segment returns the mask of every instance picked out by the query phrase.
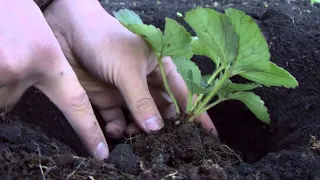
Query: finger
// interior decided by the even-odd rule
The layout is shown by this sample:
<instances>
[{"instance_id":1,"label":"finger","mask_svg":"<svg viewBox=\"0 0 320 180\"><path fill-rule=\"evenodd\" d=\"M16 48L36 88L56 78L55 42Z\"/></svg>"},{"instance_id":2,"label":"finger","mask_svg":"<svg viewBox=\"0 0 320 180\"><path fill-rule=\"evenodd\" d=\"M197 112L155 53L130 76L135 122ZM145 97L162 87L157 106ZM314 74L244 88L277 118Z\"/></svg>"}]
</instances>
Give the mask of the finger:
<instances>
[{"instance_id":1,"label":"finger","mask_svg":"<svg viewBox=\"0 0 320 180\"><path fill-rule=\"evenodd\" d=\"M138 127L136 123L130 123L127 127L125 131L125 135L127 135L129 137L136 136L134 135L142 134L142 132L140 128Z\"/></svg>"},{"instance_id":2,"label":"finger","mask_svg":"<svg viewBox=\"0 0 320 180\"><path fill-rule=\"evenodd\" d=\"M176 116L177 113L174 105L169 95L160 89L152 86L149 86L149 89L152 96L161 115L163 119L169 119L175 116Z\"/></svg>"},{"instance_id":3,"label":"finger","mask_svg":"<svg viewBox=\"0 0 320 180\"><path fill-rule=\"evenodd\" d=\"M3 57L2 60L0 57L0 113L2 112L6 112L10 111L19 100L22 96L26 89L30 87L35 81L29 79L25 79L27 76L24 69L19 67L19 64L14 63L10 65L7 64L11 61Z\"/></svg>"},{"instance_id":4,"label":"finger","mask_svg":"<svg viewBox=\"0 0 320 180\"><path fill-rule=\"evenodd\" d=\"M46 78L45 78L35 86L47 95L52 102L61 110L68 120L71 125L79 136L91 155L92 156L100 160L105 159L109 156L109 149L101 129L95 116L87 95L83 88L81 86L76 76L69 65L66 60L62 60L57 68L59 71L55 70L51 73L46 74Z\"/></svg>"},{"instance_id":5,"label":"finger","mask_svg":"<svg viewBox=\"0 0 320 180\"><path fill-rule=\"evenodd\" d=\"M186 108L187 104L188 90L186 85L183 79L179 73L178 74L177 69L171 58L165 56L162 60L166 78L168 82L170 88L175 98L178 102L180 107L184 110ZM157 66L153 72L148 76L148 83L156 87L158 87L164 89L163 80L161 72L159 66Z\"/></svg>"},{"instance_id":6,"label":"finger","mask_svg":"<svg viewBox=\"0 0 320 180\"><path fill-rule=\"evenodd\" d=\"M16 85L9 85L1 88L0 89L0 114L3 113L9 112L19 100L22 96L27 87Z\"/></svg>"},{"instance_id":7,"label":"finger","mask_svg":"<svg viewBox=\"0 0 320 180\"><path fill-rule=\"evenodd\" d=\"M202 126L203 127L210 131L214 134L214 136L218 137L218 133L216 128L207 112L203 112L203 113L199 115L196 119L196 121L200 123Z\"/></svg>"},{"instance_id":8,"label":"finger","mask_svg":"<svg viewBox=\"0 0 320 180\"><path fill-rule=\"evenodd\" d=\"M126 122L122 111L121 106L124 102L123 98L120 93L118 89L112 86L109 86L103 83L92 78L89 74L85 74L85 76L81 75L79 70L76 70L78 76L81 77L81 83L88 95L92 103L99 111L103 119L106 123L104 130L105 130L107 136L114 139L118 139L123 137L126 126ZM82 78L85 77L86 79Z\"/></svg>"},{"instance_id":9,"label":"finger","mask_svg":"<svg viewBox=\"0 0 320 180\"><path fill-rule=\"evenodd\" d=\"M130 70L122 74L127 74L130 72L129 76L124 77L120 77L119 81L116 81L119 88L123 96L125 101L128 108L131 112L135 120L140 128L144 131L148 133L161 129L163 126L163 122L161 116L153 99L148 89L146 77L144 72L139 72L140 68L128 67Z\"/></svg>"},{"instance_id":10,"label":"finger","mask_svg":"<svg viewBox=\"0 0 320 180\"><path fill-rule=\"evenodd\" d=\"M178 72L176 67L171 58L169 57L164 57L162 61L164 66L165 72L166 77L169 85L174 96L177 100L180 106L183 110L186 110L187 105L188 101L188 89L185 82L181 76ZM207 114L205 111L194 120L199 123L204 127L207 129L213 130L213 132L216 132L216 129L211 119ZM153 85L161 86L163 89L163 82L160 70L158 66L153 73L152 73L148 79L148 82ZM193 99L193 101L195 101L197 97L195 95Z\"/></svg>"},{"instance_id":11,"label":"finger","mask_svg":"<svg viewBox=\"0 0 320 180\"><path fill-rule=\"evenodd\" d=\"M126 122L121 108L119 106L118 108L102 109L99 110L101 115L106 122L105 131L108 137L115 139L119 139L123 138L124 133L126 128Z\"/></svg>"},{"instance_id":12,"label":"finger","mask_svg":"<svg viewBox=\"0 0 320 180\"><path fill-rule=\"evenodd\" d=\"M212 132L216 137L218 137L218 133L216 128L212 120L208 114L206 110L205 112L204 112L199 115L198 116L195 120L196 122L201 124L202 126L203 127L208 130ZM198 97L197 95L194 95L192 100L194 104L197 101Z\"/></svg>"}]
</instances>

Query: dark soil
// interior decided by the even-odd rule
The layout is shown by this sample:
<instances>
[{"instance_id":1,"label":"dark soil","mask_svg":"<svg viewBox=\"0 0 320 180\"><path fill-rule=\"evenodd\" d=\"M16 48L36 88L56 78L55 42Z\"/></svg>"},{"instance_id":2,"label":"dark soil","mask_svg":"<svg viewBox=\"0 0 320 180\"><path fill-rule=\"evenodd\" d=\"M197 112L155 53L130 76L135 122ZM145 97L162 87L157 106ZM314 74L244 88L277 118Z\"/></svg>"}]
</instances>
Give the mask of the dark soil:
<instances>
[{"instance_id":1,"label":"dark soil","mask_svg":"<svg viewBox=\"0 0 320 180\"><path fill-rule=\"evenodd\" d=\"M308 1L288 0L249 1L237 0L212 1L208 0L197 1L193 0L129 1L107 1L102 4L108 12L122 8L129 8L140 14L144 21L155 25L163 29L165 17L173 18L182 23L182 19L176 16L176 12L186 12L197 5L214 8L221 11L227 7L233 7L244 11L253 17L259 25L265 36L269 45L271 54L271 61L284 68L297 78L300 86L296 89L274 88L263 88L256 91L266 103L273 122L269 127L262 123L241 103L232 101L223 103L211 109L209 113L218 129L220 141L215 139L201 128L196 125L185 123L182 118L179 125L176 124L177 119L168 121L165 128L151 136L138 136L126 139L120 143L113 142L114 147L107 162L98 162L86 157L88 156L75 133L61 113L43 94L31 88L23 97L12 113L8 114L0 124L0 165L1 179L11 179L42 178L41 167L46 179L114 179L267 179L297 179L320 180L320 74L320 16L319 5L311 7ZM193 58L204 74L211 73L214 69L213 64L206 59L197 57Z\"/></svg>"}]
</instances>

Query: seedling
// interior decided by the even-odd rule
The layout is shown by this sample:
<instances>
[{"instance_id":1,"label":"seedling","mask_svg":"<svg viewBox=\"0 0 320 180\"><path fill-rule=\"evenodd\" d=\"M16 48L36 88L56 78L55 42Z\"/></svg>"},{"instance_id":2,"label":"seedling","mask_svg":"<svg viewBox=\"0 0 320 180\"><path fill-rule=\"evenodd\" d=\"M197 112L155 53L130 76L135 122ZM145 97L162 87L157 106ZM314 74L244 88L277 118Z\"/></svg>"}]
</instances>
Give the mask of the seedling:
<instances>
[{"instance_id":1,"label":"seedling","mask_svg":"<svg viewBox=\"0 0 320 180\"><path fill-rule=\"evenodd\" d=\"M224 101L231 100L237 100L243 102L252 112L260 120L268 124L270 123L270 118L268 110L263 101L260 97L251 91L260 87L282 86L288 88L294 88L298 86L298 82L289 72L270 61L270 55L268 47L264 37L259 28L252 18L241 11L231 8L226 9L224 14L209 8L196 7L186 13L184 19L187 23L194 31L196 35L192 36L184 27L174 20L169 18L165 18L165 25L164 32L152 25L148 25L144 24L139 16L132 11L125 9L114 12L115 17L127 28L134 33L139 35L147 41L156 53L164 84L167 91L176 107L178 113L180 113L180 109L169 87L165 76L161 58L164 56L171 56L179 72L185 81L189 91L187 108L184 111L190 115L189 121L193 121L198 115ZM202 76L201 72L195 63L191 59L193 55L204 56L208 57L215 63L216 69L211 75ZM231 78L235 76L239 76L251 81L252 83L241 84L232 82ZM191 101L195 95L199 96L195 102Z\"/></svg>"}]
</instances>

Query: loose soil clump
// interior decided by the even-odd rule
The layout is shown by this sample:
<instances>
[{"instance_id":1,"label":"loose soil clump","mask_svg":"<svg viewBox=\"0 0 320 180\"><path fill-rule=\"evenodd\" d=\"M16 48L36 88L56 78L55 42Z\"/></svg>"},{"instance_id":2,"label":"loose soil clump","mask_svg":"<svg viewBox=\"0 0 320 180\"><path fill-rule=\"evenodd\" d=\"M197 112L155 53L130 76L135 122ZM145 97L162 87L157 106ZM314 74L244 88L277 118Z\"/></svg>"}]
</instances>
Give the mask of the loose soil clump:
<instances>
[{"instance_id":1,"label":"loose soil clump","mask_svg":"<svg viewBox=\"0 0 320 180\"><path fill-rule=\"evenodd\" d=\"M127 139L114 148L110 155L109 159L103 162L88 158L76 156L73 151L64 145L54 140L50 139L32 127L21 122L18 125L11 122L5 122L1 124L3 127L0 131L1 142L4 146L0 150L0 164L1 179L24 178L34 178L59 179L86 179L90 178L101 179L134 179L167 178L184 179L188 178L197 179L227 179L226 173L221 166L231 166L242 161L237 153L226 145L222 144L208 130L204 130L201 126L194 123L189 123L183 118L175 118L167 121L165 128L148 136L144 135L140 135Z\"/></svg>"}]
</instances>

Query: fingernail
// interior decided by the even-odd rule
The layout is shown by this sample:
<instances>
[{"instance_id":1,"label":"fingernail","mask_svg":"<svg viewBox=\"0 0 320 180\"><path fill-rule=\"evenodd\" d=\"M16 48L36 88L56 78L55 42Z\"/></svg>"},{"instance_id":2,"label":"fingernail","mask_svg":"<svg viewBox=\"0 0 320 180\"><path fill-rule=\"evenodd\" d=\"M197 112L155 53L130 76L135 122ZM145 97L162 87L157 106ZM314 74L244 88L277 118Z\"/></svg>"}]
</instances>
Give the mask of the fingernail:
<instances>
[{"instance_id":1,"label":"fingernail","mask_svg":"<svg viewBox=\"0 0 320 180\"><path fill-rule=\"evenodd\" d=\"M145 125L147 130L151 131L155 131L161 129L162 127L162 123L161 119L155 116L152 117L145 121Z\"/></svg>"},{"instance_id":2,"label":"fingernail","mask_svg":"<svg viewBox=\"0 0 320 180\"><path fill-rule=\"evenodd\" d=\"M102 160L107 159L109 152L108 146L104 143L102 142L100 142L97 147L96 150L96 155L99 160Z\"/></svg>"}]
</instances>

